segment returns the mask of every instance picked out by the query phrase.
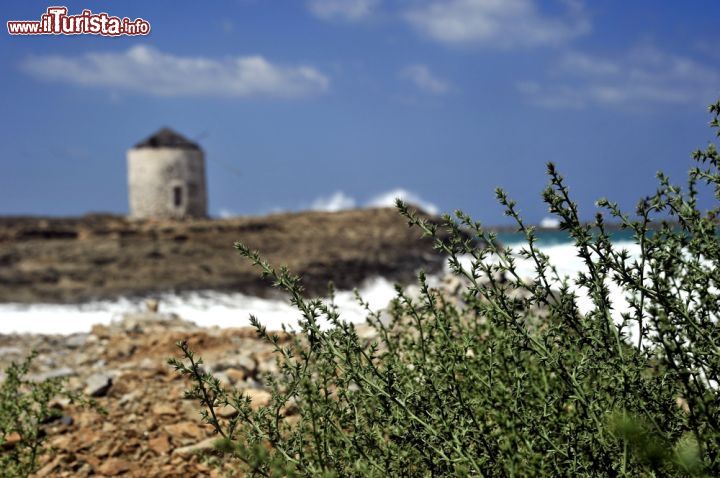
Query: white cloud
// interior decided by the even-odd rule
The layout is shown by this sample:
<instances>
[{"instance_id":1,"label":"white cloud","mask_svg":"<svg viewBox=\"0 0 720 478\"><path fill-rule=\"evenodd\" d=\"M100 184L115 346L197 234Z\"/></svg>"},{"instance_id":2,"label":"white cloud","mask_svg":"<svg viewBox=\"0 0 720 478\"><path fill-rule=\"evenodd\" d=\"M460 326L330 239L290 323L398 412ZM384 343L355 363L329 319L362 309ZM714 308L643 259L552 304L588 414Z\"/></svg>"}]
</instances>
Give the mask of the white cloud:
<instances>
[{"instance_id":1,"label":"white cloud","mask_svg":"<svg viewBox=\"0 0 720 478\"><path fill-rule=\"evenodd\" d=\"M314 200L310 206L310 210L333 212L354 208L356 204L355 200L341 191L338 191L328 197L321 197Z\"/></svg>"},{"instance_id":2,"label":"white cloud","mask_svg":"<svg viewBox=\"0 0 720 478\"><path fill-rule=\"evenodd\" d=\"M64 56L36 56L27 58L21 65L26 72L41 79L85 86L97 87L141 93L156 96L190 96L255 97L261 96L290 98L306 96L323 92L328 88L330 80L310 65L284 66L272 64L261 56L234 57L223 59L214 59L202 57L184 57L162 52L154 48L145 46L134 46L123 52L91 53L76 57Z\"/></svg>"},{"instance_id":3,"label":"white cloud","mask_svg":"<svg viewBox=\"0 0 720 478\"><path fill-rule=\"evenodd\" d=\"M334 20L336 19L348 21L357 21L362 20L370 16L379 5L382 0L309 0L306 5L310 12L315 16L324 20Z\"/></svg>"},{"instance_id":4,"label":"white cloud","mask_svg":"<svg viewBox=\"0 0 720 478\"><path fill-rule=\"evenodd\" d=\"M404 18L421 33L439 42L447 44L478 44L503 47L536 46L560 44L576 36L589 32L590 24L585 16L580 1L561 0L565 11L563 17L554 17L544 14L538 9L534 0L436 0L430 3L408 11Z\"/></svg>"},{"instance_id":5,"label":"white cloud","mask_svg":"<svg viewBox=\"0 0 720 478\"><path fill-rule=\"evenodd\" d=\"M712 102L720 92L720 70L707 67L691 59L664 53L651 46L644 46L631 50L617 59L602 58L576 52L566 54L542 81L524 81L517 84L517 89L535 105L551 108L582 108L595 105L620 107L641 104L706 104Z\"/></svg>"},{"instance_id":6,"label":"white cloud","mask_svg":"<svg viewBox=\"0 0 720 478\"><path fill-rule=\"evenodd\" d=\"M226 208L221 208L218 212L219 217L223 219L227 219L231 218L238 217L238 214L231 210Z\"/></svg>"},{"instance_id":7,"label":"white cloud","mask_svg":"<svg viewBox=\"0 0 720 478\"><path fill-rule=\"evenodd\" d=\"M367 206L372 207L395 207L395 200L398 198L408 203L418 207L429 214L438 214L439 208L434 204L424 200L416 194L404 189L397 189L380 194L372 198L368 201Z\"/></svg>"},{"instance_id":8,"label":"white cloud","mask_svg":"<svg viewBox=\"0 0 720 478\"><path fill-rule=\"evenodd\" d=\"M447 93L451 87L448 82L439 78L432 73L426 65L417 64L405 67L401 71L401 76L408 79L423 91L430 93L439 95Z\"/></svg>"},{"instance_id":9,"label":"white cloud","mask_svg":"<svg viewBox=\"0 0 720 478\"><path fill-rule=\"evenodd\" d=\"M594 58L584 54L576 52L572 52L566 54L561 61L561 68L565 71L570 72L574 71L579 73L601 77L602 76L611 76L619 74L622 70L616 62L598 58Z\"/></svg>"}]
</instances>

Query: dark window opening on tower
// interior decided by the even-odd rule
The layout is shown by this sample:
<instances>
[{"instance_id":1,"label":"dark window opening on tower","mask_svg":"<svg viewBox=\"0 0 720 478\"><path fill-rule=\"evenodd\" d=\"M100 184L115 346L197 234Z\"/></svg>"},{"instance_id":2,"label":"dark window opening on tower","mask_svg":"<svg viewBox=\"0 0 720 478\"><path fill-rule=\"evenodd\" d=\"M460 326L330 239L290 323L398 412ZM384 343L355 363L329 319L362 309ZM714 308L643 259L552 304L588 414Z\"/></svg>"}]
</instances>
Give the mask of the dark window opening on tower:
<instances>
[{"instance_id":1,"label":"dark window opening on tower","mask_svg":"<svg viewBox=\"0 0 720 478\"><path fill-rule=\"evenodd\" d=\"M182 188L179 186L175 186L173 189L174 207L178 207L182 205Z\"/></svg>"}]
</instances>

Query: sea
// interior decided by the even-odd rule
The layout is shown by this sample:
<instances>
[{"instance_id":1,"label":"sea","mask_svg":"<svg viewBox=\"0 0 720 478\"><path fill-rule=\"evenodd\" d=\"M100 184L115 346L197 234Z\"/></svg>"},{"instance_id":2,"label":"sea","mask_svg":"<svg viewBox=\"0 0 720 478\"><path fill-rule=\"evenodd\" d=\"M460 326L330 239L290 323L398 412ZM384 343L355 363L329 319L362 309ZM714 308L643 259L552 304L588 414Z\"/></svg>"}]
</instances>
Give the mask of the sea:
<instances>
[{"instance_id":1,"label":"sea","mask_svg":"<svg viewBox=\"0 0 720 478\"><path fill-rule=\"evenodd\" d=\"M269 330L278 330L284 325L290 328L296 327L301 314L286 301L280 298L265 299L238 293L210 291L158 294L161 312L174 313L203 327L242 327L250 324L250 316L254 314ZM0 333L67 334L88 332L94 324L108 324L121 318L124 314L143 311L147 308L143 298L119 298L112 300L95 301L77 304L0 304ZM537 247L545 253L561 275L574 279L584 266L566 232L556 230L537 231ZM359 289L360 294L373 310L383 309L395 296L394 284L385 278L378 277L367 280ZM353 291L337 291L334 300L342 319L356 323L364 322L368 312L357 302ZM631 258L639 256L639 246L632 241L631 234L625 231L617 231L610 236L615 248L628 250ZM611 283L610 288L616 319L620 320L620 314L627 309L626 292ZM525 245L524 237L517 233L498 233L498 240L515 252ZM529 261L517 259L518 269L521 276L533 277L535 265ZM579 308L583 313L590 309L593 304L581 288L576 287Z\"/></svg>"}]
</instances>

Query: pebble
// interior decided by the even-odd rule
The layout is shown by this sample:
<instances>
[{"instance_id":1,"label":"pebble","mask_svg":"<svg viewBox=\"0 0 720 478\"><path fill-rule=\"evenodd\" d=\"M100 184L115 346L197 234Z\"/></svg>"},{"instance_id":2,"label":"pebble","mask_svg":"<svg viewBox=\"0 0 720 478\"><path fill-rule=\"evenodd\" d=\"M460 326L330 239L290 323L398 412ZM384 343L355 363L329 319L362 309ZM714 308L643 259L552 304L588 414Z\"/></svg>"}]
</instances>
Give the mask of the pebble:
<instances>
[{"instance_id":1,"label":"pebble","mask_svg":"<svg viewBox=\"0 0 720 478\"><path fill-rule=\"evenodd\" d=\"M164 428L171 438L175 438L186 437L199 439L205 434L204 430L199 425L199 419L198 421L188 422L182 422L170 425L166 425Z\"/></svg>"},{"instance_id":2,"label":"pebble","mask_svg":"<svg viewBox=\"0 0 720 478\"><path fill-rule=\"evenodd\" d=\"M65 343L68 348L72 349L76 349L82 347L86 342L89 334L74 334L66 338Z\"/></svg>"},{"instance_id":3,"label":"pebble","mask_svg":"<svg viewBox=\"0 0 720 478\"><path fill-rule=\"evenodd\" d=\"M110 458L103 462L102 462L98 468L98 470L101 474L109 476L117 476L126 473L132 469L132 464L127 460L119 458Z\"/></svg>"},{"instance_id":4,"label":"pebble","mask_svg":"<svg viewBox=\"0 0 720 478\"><path fill-rule=\"evenodd\" d=\"M89 376L86 381L85 393L92 397L97 397L106 396L112 385L112 377L105 373L97 373Z\"/></svg>"},{"instance_id":5,"label":"pebble","mask_svg":"<svg viewBox=\"0 0 720 478\"><path fill-rule=\"evenodd\" d=\"M10 346L2 346L4 347L0 347L0 356L18 356L16 357L22 356L26 354L26 351L18 347Z\"/></svg>"},{"instance_id":6,"label":"pebble","mask_svg":"<svg viewBox=\"0 0 720 478\"><path fill-rule=\"evenodd\" d=\"M176 415L177 411L176 407L163 403L153 405L152 410L153 415Z\"/></svg>"},{"instance_id":7,"label":"pebble","mask_svg":"<svg viewBox=\"0 0 720 478\"><path fill-rule=\"evenodd\" d=\"M214 449L214 444L218 439L215 437L211 437L194 444L175 449L172 453L175 456L184 457L186 458L192 455L205 451L209 451Z\"/></svg>"},{"instance_id":8,"label":"pebble","mask_svg":"<svg viewBox=\"0 0 720 478\"><path fill-rule=\"evenodd\" d=\"M35 374L28 376L29 381L40 382L54 378L63 378L72 376L76 374L75 370L69 367L61 367L43 373Z\"/></svg>"},{"instance_id":9,"label":"pebble","mask_svg":"<svg viewBox=\"0 0 720 478\"><path fill-rule=\"evenodd\" d=\"M224 371L231 369L244 372L248 376L253 374L257 367L256 361L252 358L246 355L239 355L229 358L225 358L224 360L213 365L210 369L214 372L219 371Z\"/></svg>"},{"instance_id":10,"label":"pebble","mask_svg":"<svg viewBox=\"0 0 720 478\"><path fill-rule=\"evenodd\" d=\"M163 455L168 453L171 447L169 440L167 435L163 434L148 440L148 447L153 451L159 455Z\"/></svg>"},{"instance_id":11,"label":"pebble","mask_svg":"<svg viewBox=\"0 0 720 478\"><path fill-rule=\"evenodd\" d=\"M229 405L226 405L216 409L216 413L219 417L223 418L227 418L227 419L235 417L238 413L238 412L233 406Z\"/></svg>"},{"instance_id":12,"label":"pebble","mask_svg":"<svg viewBox=\"0 0 720 478\"><path fill-rule=\"evenodd\" d=\"M228 379L229 383L233 384L233 385L244 381L248 376L246 371L233 368L228 368L222 372L218 372L218 374L221 373Z\"/></svg>"},{"instance_id":13,"label":"pebble","mask_svg":"<svg viewBox=\"0 0 720 478\"><path fill-rule=\"evenodd\" d=\"M251 408L254 410L267 406L270 402L272 397L270 393L264 390L254 389L246 389L243 393L250 398L251 402Z\"/></svg>"}]
</instances>

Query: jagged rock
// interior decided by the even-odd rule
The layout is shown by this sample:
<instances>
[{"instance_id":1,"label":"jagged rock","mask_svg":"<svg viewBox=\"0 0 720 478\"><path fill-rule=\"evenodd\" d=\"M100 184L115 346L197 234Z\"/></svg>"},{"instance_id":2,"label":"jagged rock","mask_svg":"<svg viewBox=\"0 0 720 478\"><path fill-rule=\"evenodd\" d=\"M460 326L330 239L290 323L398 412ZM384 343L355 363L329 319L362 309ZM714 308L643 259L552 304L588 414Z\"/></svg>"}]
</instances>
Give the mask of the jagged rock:
<instances>
[{"instance_id":1,"label":"jagged rock","mask_svg":"<svg viewBox=\"0 0 720 478\"><path fill-rule=\"evenodd\" d=\"M0 356L9 356L20 357L25 354L24 350L18 347L12 346L2 346L4 347L0 347Z\"/></svg>"},{"instance_id":2,"label":"jagged rock","mask_svg":"<svg viewBox=\"0 0 720 478\"><path fill-rule=\"evenodd\" d=\"M61 378L68 377L72 376L76 374L75 370L69 367L62 367L42 373L36 374L28 376L29 380L37 382L41 382L48 379L55 378Z\"/></svg>"},{"instance_id":3,"label":"jagged rock","mask_svg":"<svg viewBox=\"0 0 720 478\"><path fill-rule=\"evenodd\" d=\"M214 449L214 445L217 440L217 437L211 437L194 444L187 446L175 449L172 453L174 456L185 457L185 458L190 456L201 452L210 451Z\"/></svg>"},{"instance_id":4,"label":"jagged rock","mask_svg":"<svg viewBox=\"0 0 720 478\"><path fill-rule=\"evenodd\" d=\"M257 369L260 375L270 375L277 374L279 371L278 365L275 356L270 353L266 353L264 358L258 357L258 364Z\"/></svg>"},{"instance_id":5,"label":"jagged rock","mask_svg":"<svg viewBox=\"0 0 720 478\"><path fill-rule=\"evenodd\" d=\"M171 446L167 435L163 434L148 440L148 447L153 451L159 455L163 455L167 454L170 450Z\"/></svg>"},{"instance_id":6,"label":"jagged rock","mask_svg":"<svg viewBox=\"0 0 720 478\"><path fill-rule=\"evenodd\" d=\"M100 324L94 324L91 329L91 334L99 339L108 339L111 335L111 330L108 326Z\"/></svg>"},{"instance_id":7,"label":"jagged rock","mask_svg":"<svg viewBox=\"0 0 720 478\"><path fill-rule=\"evenodd\" d=\"M112 386L113 380L112 376L104 373L96 373L87 378L86 381L85 393L92 397L100 397L106 395Z\"/></svg>"},{"instance_id":8,"label":"jagged rock","mask_svg":"<svg viewBox=\"0 0 720 478\"><path fill-rule=\"evenodd\" d=\"M138 398L140 394L141 393L137 390L130 392L121 396L117 403L122 406L132 402Z\"/></svg>"},{"instance_id":9,"label":"jagged rock","mask_svg":"<svg viewBox=\"0 0 720 478\"><path fill-rule=\"evenodd\" d=\"M98 472L105 475L110 476L115 476L126 473L131 470L133 466L131 462L127 460L118 458L110 458L99 465Z\"/></svg>"},{"instance_id":10,"label":"jagged rock","mask_svg":"<svg viewBox=\"0 0 720 478\"><path fill-rule=\"evenodd\" d=\"M163 427L173 440L180 438L194 438L199 439L206 433L199 425L198 421L194 422L181 422Z\"/></svg>"},{"instance_id":11,"label":"jagged rock","mask_svg":"<svg viewBox=\"0 0 720 478\"><path fill-rule=\"evenodd\" d=\"M161 313L145 312L143 313L137 313L125 314L122 319L117 325L127 332L132 333L141 333L145 332L150 328L162 327L166 329L175 326L195 325L193 323L182 320L177 314L169 313Z\"/></svg>"},{"instance_id":12,"label":"jagged rock","mask_svg":"<svg viewBox=\"0 0 720 478\"><path fill-rule=\"evenodd\" d=\"M248 389L243 391L244 395L249 397L251 401L251 407L255 410L268 405L271 400L271 394L267 391L255 389Z\"/></svg>"},{"instance_id":13,"label":"jagged rock","mask_svg":"<svg viewBox=\"0 0 720 478\"><path fill-rule=\"evenodd\" d=\"M249 376L253 375L257 367L257 362L251 357L245 354L241 354L233 357L224 358L222 361L216 363L211 367L212 371L226 371L229 369L233 369L237 371L241 371L245 373L245 376Z\"/></svg>"},{"instance_id":14,"label":"jagged rock","mask_svg":"<svg viewBox=\"0 0 720 478\"><path fill-rule=\"evenodd\" d=\"M92 475L94 470L93 466L88 463L84 463L76 472L76 477L86 477Z\"/></svg>"},{"instance_id":15,"label":"jagged rock","mask_svg":"<svg viewBox=\"0 0 720 478\"><path fill-rule=\"evenodd\" d=\"M65 345L71 349L75 349L83 346L86 342L89 334L74 334L67 337L65 341Z\"/></svg>"},{"instance_id":16,"label":"jagged rock","mask_svg":"<svg viewBox=\"0 0 720 478\"><path fill-rule=\"evenodd\" d=\"M231 368L224 371L225 376L229 379L230 383L234 385L243 381L249 376L248 372L246 370Z\"/></svg>"},{"instance_id":17,"label":"jagged rock","mask_svg":"<svg viewBox=\"0 0 720 478\"><path fill-rule=\"evenodd\" d=\"M153 313L157 313L159 309L159 300L154 298L147 298L145 302L147 309L148 312Z\"/></svg>"},{"instance_id":18,"label":"jagged rock","mask_svg":"<svg viewBox=\"0 0 720 478\"><path fill-rule=\"evenodd\" d=\"M235 382L225 373L227 372L215 372L213 375L218 379L221 385L226 387L234 384ZM243 376L244 378L244 373Z\"/></svg>"},{"instance_id":19,"label":"jagged rock","mask_svg":"<svg viewBox=\"0 0 720 478\"><path fill-rule=\"evenodd\" d=\"M377 338L379 332L375 328L368 326L364 324L360 324L355 327L357 335L360 339L367 340L372 340Z\"/></svg>"},{"instance_id":20,"label":"jagged rock","mask_svg":"<svg viewBox=\"0 0 720 478\"><path fill-rule=\"evenodd\" d=\"M161 403L159 404L155 404L152 408L152 413L155 415L173 415L177 413L177 408L165 403Z\"/></svg>"},{"instance_id":21,"label":"jagged rock","mask_svg":"<svg viewBox=\"0 0 720 478\"><path fill-rule=\"evenodd\" d=\"M229 405L226 405L217 409L216 408L216 413L219 417L224 418L231 418L235 417L238 413L238 412L233 406Z\"/></svg>"},{"instance_id":22,"label":"jagged rock","mask_svg":"<svg viewBox=\"0 0 720 478\"><path fill-rule=\"evenodd\" d=\"M38 470L34 475L38 477L42 477L51 476L62 462L64 458L61 456L55 456L51 461L47 463Z\"/></svg>"},{"instance_id":23,"label":"jagged rock","mask_svg":"<svg viewBox=\"0 0 720 478\"><path fill-rule=\"evenodd\" d=\"M4 439L3 447L11 447L15 445L21 441L22 437L16 432L12 432L5 436Z\"/></svg>"}]
</instances>

